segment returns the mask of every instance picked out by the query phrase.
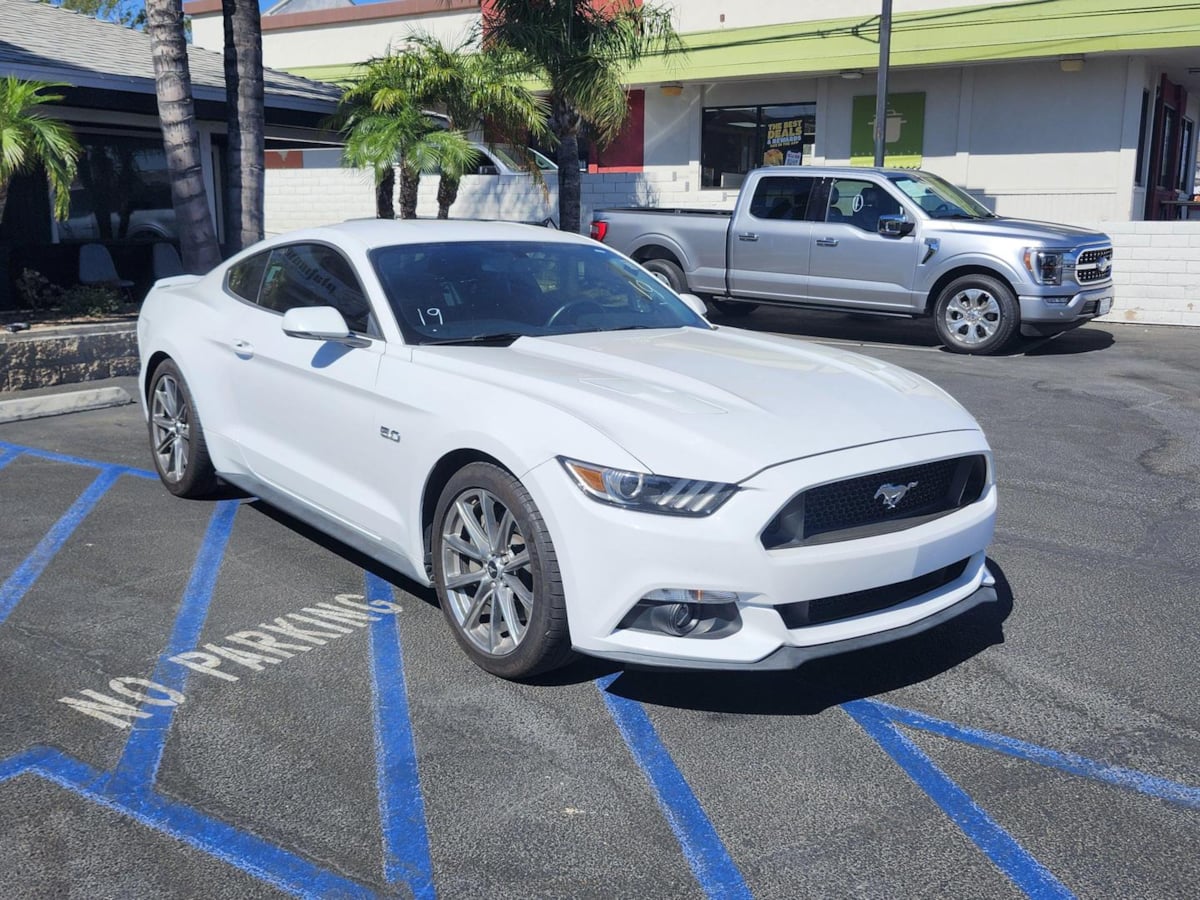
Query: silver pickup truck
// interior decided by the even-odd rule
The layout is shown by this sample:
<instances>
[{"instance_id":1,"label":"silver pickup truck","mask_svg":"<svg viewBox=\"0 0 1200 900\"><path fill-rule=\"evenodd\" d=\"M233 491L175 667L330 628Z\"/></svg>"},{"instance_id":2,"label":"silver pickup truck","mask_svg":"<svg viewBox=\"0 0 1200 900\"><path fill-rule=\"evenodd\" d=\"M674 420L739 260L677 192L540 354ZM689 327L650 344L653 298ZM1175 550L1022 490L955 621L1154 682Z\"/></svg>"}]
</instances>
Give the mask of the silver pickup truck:
<instances>
[{"instance_id":1,"label":"silver pickup truck","mask_svg":"<svg viewBox=\"0 0 1200 900\"><path fill-rule=\"evenodd\" d=\"M632 257L676 291L697 293L725 315L740 315L766 304L910 317L931 316L940 341L951 351L976 354L997 353L1016 335L1052 335L1109 312L1113 299L1111 240L1107 235L1074 227L998 217L961 190L934 175L918 170L816 167L764 167L749 173L732 212L674 209L603 209L594 214L591 236Z\"/></svg>"}]
</instances>

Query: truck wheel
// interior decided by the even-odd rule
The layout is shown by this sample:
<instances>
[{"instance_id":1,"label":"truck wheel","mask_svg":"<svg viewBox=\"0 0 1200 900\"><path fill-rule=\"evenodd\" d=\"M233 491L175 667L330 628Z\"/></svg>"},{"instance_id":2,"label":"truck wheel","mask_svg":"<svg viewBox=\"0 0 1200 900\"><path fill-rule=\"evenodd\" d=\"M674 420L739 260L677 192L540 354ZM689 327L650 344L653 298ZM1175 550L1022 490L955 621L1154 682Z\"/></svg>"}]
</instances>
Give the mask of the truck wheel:
<instances>
[{"instance_id":1,"label":"truck wheel","mask_svg":"<svg viewBox=\"0 0 1200 900\"><path fill-rule=\"evenodd\" d=\"M641 264L644 269L676 293L682 293L688 290L685 277L679 266L667 259L656 258L645 260Z\"/></svg>"},{"instance_id":2,"label":"truck wheel","mask_svg":"<svg viewBox=\"0 0 1200 900\"><path fill-rule=\"evenodd\" d=\"M1001 350L1016 334L1020 317L1018 304L1012 291L997 278L977 274L960 277L949 284L939 295L934 308L934 322L937 334L944 346L952 352L979 355L993 354Z\"/></svg>"},{"instance_id":3,"label":"truck wheel","mask_svg":"<svg viewBox=\"0 0 1200 900\"><path fill-rule=\"evenodd\" d=\"M730 301L711 299L710 303L716 311L724 316L732 318L738 318L747 316L757 308L758 304L735 301Z\"/></svg>"}]
</instances>

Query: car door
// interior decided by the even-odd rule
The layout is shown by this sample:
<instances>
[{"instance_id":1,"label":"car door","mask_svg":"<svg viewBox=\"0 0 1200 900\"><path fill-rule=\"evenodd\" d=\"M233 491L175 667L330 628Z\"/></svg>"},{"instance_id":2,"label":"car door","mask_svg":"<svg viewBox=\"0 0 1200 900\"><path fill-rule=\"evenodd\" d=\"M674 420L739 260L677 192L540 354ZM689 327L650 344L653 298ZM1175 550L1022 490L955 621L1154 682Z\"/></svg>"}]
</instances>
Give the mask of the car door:
<instances>
[{"instance_id":1,"label":"car door","mask_svg":"<svg viewBox=\"0 0 1200 900\"><path fill-rule=\"evenodd\" d=\"M824 213L814 225L812 246L809 261L809 293L814 301L840 306L909 312L914 310L917 302L912 287L919 258L916 230L902 236L886 236L879 233L878 224L880 215L895 215L904 212L903 204L883 185L866 179L835 178L827 180L822 192Z\"/></svg>"},{"instance_id":2,"label":"car door","mask_svg":"<svg viewBox=\"0 0 1200 900\"><path fill-rule=\"evenodd\" d=\"M810 176L765 176L757 180L752 198L744 213L736 214L728 238L729 291L735 296L781 301L802 299L806 293L810 247L813 225L808 219L809 205L817 179Z\"/></svg>"},{"instance_id":3,"label":"car door","mask_svg":"<svg viewBox=\"0 0 1200 900\"><path fill-rule=\"evenodd\" d=\"M379 482L370 466L368 441L376 414L375 384L385 345L352 265L335 247L313 242L281 245L270 251L255 304L242 304L230 347L237 361L236 399L240 422L239 438L245 463L256 478L376 539L386 527L386 512L380 508ZM365 341L365 347L288 336L282 329L283 313L297 306L333 306L341 312L351 330Z\"/></svg>"}]
</instances>

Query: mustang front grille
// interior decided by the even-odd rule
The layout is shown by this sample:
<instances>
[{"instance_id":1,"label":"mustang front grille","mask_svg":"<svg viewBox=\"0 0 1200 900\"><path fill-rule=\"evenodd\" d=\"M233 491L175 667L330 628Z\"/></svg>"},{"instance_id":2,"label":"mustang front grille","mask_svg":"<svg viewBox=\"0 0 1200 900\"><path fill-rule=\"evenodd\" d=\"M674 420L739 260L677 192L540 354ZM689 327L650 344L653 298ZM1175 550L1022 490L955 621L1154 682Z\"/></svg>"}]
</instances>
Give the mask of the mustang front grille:
<instances>
[{"instance_id":1,"label":"mustang front grille","mask_svg":"<svg viewBox=\"0 0 1200 900\"><path fill-rule=\"evenodd\" d=\"M764 547L769 550L865 537L905 529L946 514L980 500L986 483L986 457L973 455L869 474L815 487L794 496L764 529L761 539Z\"/></svg>"}]
</instances>

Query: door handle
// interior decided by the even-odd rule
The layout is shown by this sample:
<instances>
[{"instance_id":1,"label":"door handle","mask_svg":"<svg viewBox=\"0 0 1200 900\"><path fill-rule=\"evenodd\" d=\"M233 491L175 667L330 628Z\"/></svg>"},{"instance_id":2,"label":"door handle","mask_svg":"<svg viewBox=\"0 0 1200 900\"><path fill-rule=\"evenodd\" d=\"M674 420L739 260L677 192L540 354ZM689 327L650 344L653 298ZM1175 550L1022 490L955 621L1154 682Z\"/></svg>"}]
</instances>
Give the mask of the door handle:
<instances>
[{"instance_id":1,"label":"door handle","mask_svg":"<svg viewBox=\"0 0 1200 900\"><path fill-rule=\"evenodd\" d=\"M740 233L737 238L741 241L745 241L754 242L758 240L759 236L755 233Z\"/></svg>"},{"instance_id":2,"label":"door handle","mask_svg":"<svg viewBox=\"0 0 1200 900\"><path fill-rule=\"evenodd\" d=\"M254 350L252 344L244 340L238 339L233 342L233 349L236 355L241 358L248 359L254 355Z\"/></svg>"},{"instance_id":3,"label":"door handle","mask_svg":"<svg viewBox=\"0 0 1200 900\"><path fill-rule=\"evenodd\" d=\"M834 247L838 246L839 242L838 239L828 238L817 239L817 246Z\"/></svg>"}]
</instances>

